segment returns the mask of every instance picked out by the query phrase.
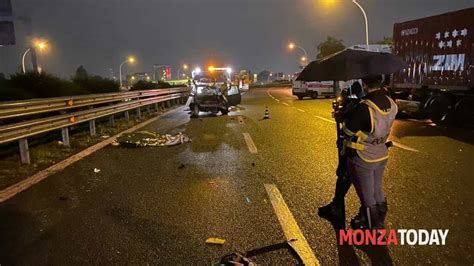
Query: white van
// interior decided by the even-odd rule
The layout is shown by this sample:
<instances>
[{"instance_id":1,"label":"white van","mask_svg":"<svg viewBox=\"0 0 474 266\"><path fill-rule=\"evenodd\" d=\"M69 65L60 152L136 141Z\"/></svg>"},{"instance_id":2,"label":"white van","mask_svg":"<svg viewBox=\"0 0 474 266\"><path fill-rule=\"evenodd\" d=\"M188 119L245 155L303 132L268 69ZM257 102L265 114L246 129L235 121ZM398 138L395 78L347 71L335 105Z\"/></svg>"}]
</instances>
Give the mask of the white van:
<instances>
[{"instance_id":1,"label":"white van","mask_svg":"<svg viewBox=\"0 0 474 266\"><path fill-rule=\"evenodd\" d=\"M310 97L313 99L320 97L330 98L335 96L333 85L335 83L332 81L308 82L294 80L292 83L292 94L296 96L301 100L305 97ZM339 82L339 89L344 88L346 82Z\"/></svg>"}]
</instances>

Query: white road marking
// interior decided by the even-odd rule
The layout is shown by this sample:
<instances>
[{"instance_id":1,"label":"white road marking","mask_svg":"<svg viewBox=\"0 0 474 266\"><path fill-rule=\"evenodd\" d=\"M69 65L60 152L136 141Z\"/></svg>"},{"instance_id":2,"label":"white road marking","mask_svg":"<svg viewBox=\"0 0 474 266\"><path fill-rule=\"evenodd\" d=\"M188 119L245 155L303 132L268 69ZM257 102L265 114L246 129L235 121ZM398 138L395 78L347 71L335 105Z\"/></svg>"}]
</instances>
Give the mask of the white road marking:
<instances>
[{"instance_id":1,"label":"white road marking","mask_svg":"<svg viewBox=\"0 0 474 266\"><path fill-rule=\"evenodd\" d=\"M45 179L49 176L56 173L60 172L68 166L101 149L112 143L115 139L121 135L126 133L130 133L155 121L159 119L163 116L184 109L182 108L178 108L164 113L154 118L150 119L135 126L119 133L118 134L88 148L80 152L69 157L64 160L25 179L0 191L0 203L5 201L11 198L17 194L27 189Z\"/></svg>"},{"instance_id":2,"label":"white road marking","mask_svg":"<svg viewBox=\"0 0 474 266\"><path fill-rule=\"evenodd\" d=\"M276 98L268 91L267 92L267 93L269 96L270 97L274 99Z\"/></svg>"},{"instance_id":3,"label":"white road marking","mask_svg":"<svg viewBox=\"0 0 474 266\"><path fill-rule=\"evenodd\" d=\"M393 145L396 147L410 151L417 152L419 152L419 150L412 148L397 142L392 141Z\"/></svg>"},{"instance_id":4,"label":"white road marking","mask_svg":"<svg viewBox=\"0 0 474 266\"><path fill-rule=\"evenodd\" d=\"M318 260L315 255L301 231L297 223L288 207L285 202L280 192L277 187L273 184L264 184L266 190L273 208L281 226L287 241L288 241L301 258L304 265L320 265Z\"/></svg>"},{"instance_id":5,"label":"white road marking","mask_svg":"<svg viewBox=\"0 0 474 266\"><path fill-rule=\"evenodd\" d=\"M296 109L301 112L306 112L306 111L299 108Z\"/></svg>"},{"instance_id":6,"label":"white road marking","mask_svg":"<svg viewBox=\"0 0 474 266\"><path fill-rule=\"evenodd\" d=\"M274 99L275 101L280 102L280 100L275 98Z\"/></svg>"},{"instance_id":7,"label":"white road marking","mask_svg":"<svg viewBox=\"0 0 474 266\"><path fill-rule=\"evenodd\" d=\"M285 102L284 102L281 104L288 106L289 106L289 104Z\"/></svg>"},{"instance_id":8,"label":"white road marking","mask_svg":"<svg viewBox=\"0 0 474 266\"><path fill-rule=\"evenodd\" d=\"M258 152L256 147L249 133L243 133L244 139L247 145L248 149L250 153L255 154Z\"/></svg>"},{"instance_id":9,"label":"white road marking","mask_svg":"<svg viewBox=\"0 0 474 266\"><path fill-rule=\"evenodd\" d=\"M334 124L335 124L337 123L333 120L328 119L317 115L314 116L324 121Z\"/></svg>"}]
</instances>

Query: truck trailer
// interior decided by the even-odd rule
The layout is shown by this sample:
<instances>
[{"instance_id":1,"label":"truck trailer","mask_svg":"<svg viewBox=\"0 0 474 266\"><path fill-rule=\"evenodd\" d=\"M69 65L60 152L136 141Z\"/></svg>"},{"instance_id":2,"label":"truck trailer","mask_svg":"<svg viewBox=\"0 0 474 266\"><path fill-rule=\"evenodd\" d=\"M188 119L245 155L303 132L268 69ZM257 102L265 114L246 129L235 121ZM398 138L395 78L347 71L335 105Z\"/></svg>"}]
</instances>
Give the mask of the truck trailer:
<instances>
[{"instance_id":1,"label":"truck trailer","mask_svg":"<svg viewBox=\"0 0 474 266\"><path fill-rule=\"evenodd\" d=\"M394 24L393 40L394 40L393 52L402 58L409 64L409 68L393 75L391 86L392 94L397 100L399 110L413 115L430 118L434 123L441 125L456 123L461 125L474 124L474 8L468 8L462 10Z\"/></svg>"}]
</instances>

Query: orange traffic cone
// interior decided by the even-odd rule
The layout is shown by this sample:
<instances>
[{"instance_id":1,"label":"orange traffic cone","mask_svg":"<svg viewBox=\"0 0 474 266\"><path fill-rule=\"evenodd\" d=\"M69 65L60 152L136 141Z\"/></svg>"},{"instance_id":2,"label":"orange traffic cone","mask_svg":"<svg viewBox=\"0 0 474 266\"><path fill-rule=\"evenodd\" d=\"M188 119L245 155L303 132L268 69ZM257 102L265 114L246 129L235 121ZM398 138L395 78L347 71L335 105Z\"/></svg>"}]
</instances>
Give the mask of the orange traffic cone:
<instances>
[{"instance_id":1,"label":"orange traffic cone","mask_svg":"<svg viewBox=\"0 0 474 266\"><path fill-rule=\"evenodd\" d=\"M269 119L270 118L269 115L269 111L268 106L266 106L264 115L263 119Z\"/></svg>"}]
</instances>

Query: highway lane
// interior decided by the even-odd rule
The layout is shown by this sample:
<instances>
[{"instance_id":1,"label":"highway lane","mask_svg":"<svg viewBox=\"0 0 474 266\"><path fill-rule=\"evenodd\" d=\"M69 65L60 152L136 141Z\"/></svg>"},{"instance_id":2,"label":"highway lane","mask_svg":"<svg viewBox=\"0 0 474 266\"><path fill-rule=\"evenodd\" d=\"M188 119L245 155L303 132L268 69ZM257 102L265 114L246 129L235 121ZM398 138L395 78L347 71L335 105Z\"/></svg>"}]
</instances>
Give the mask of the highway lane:
<instances>
[{"instance_id":1,"label":"highway lane","mask_svg":"<svg viewBox=\"0 0 474 266\"><path fill-rule=\"evenodd\" d=\"M472 246L468 242L473 236L473 231L470 222L474 214L468 203L474 200L472 193L473 182L471 169L472 159L474 155L473 142L474 132L469 129L446 129L433 126L426 122L397 120L392 131L391 139L405 146L419 150L419 153L397 147L391 148L389 165L385 174L385 188L389 202L390 208L387 224L388 228L443 228L450 229L450 247L419 247L415 248L399 247L391 249L392 257L395 263L429 261L433 262L454 261L472 261ZM277 89L270 91L278 104L286 102L289 106L281 105L289 112L298 112L306 116L313 123L318 123L310 117L319 116L330 120L331 101L322 99L300 101L291 95L291 89ZM319 118L315 119L326 123L325 128L334 128L333 124ZM296 191L288 195L300 195L308 189ZM462 243L463 248L457 250L455 246ZM335 133L329 133L324 135L331 138ZM314 131L307 127L305 133ZM351 210L356 211L355 206L351 205ZM353 204L354 200L350 198L349 202ZM321 126L314 130L321 131ZM313 154L312 158L320 157ZM333 136L330 143L335 141ZM305 110L304 113L297 109ZM315 187L315 193L319 189Z\"/></svg>"},{"instance_id":2,"label":"highway lane","mask_svg":"<svg viewBox=\"0 0 474 266\"><path fill-rule=\"evenodd\" d=\"M330 200L334 191L336 160L334 125L331 121L331 100L325 99L298 101L287 88L255 89L244 96L241 106L227 116L204 115L192 121L186 111L174 112L149 125L145 129L168 133L184 132L193 139L191 143L173 147L130 149L108 146L0 205L0 263L37 264L116 264L131 263L206 264L217 261L220 256L235 250L243 251L285 241L285 235L264 184L275 184L314 254L323 265L364 263L381 261L374 253L348 247L337 247L334 229L328 222L316 216L316 209ZM382 259L386 260L389 254L395 264L473 262L471 240L474 231L472 227L472 175L470 167L474 153L472 146L473 135L471 130L441 129L418 121L397 121L391 136L405 148L392 147L390 161L385 177L385 185L390 206L387 228L450 228L447 247L392 247ZM256 261L262 264L292 264L296 262L285 250L257 256ZM347 199L347 220L357 212L358 200L352 188ZM209 237L219 237L227 240L223 246L210 246L203 242ZM269 107L271 119L263 120L265 107ZM102 169L99 173L93 173L94 168Z\"/></svg>"}]
</instances>

